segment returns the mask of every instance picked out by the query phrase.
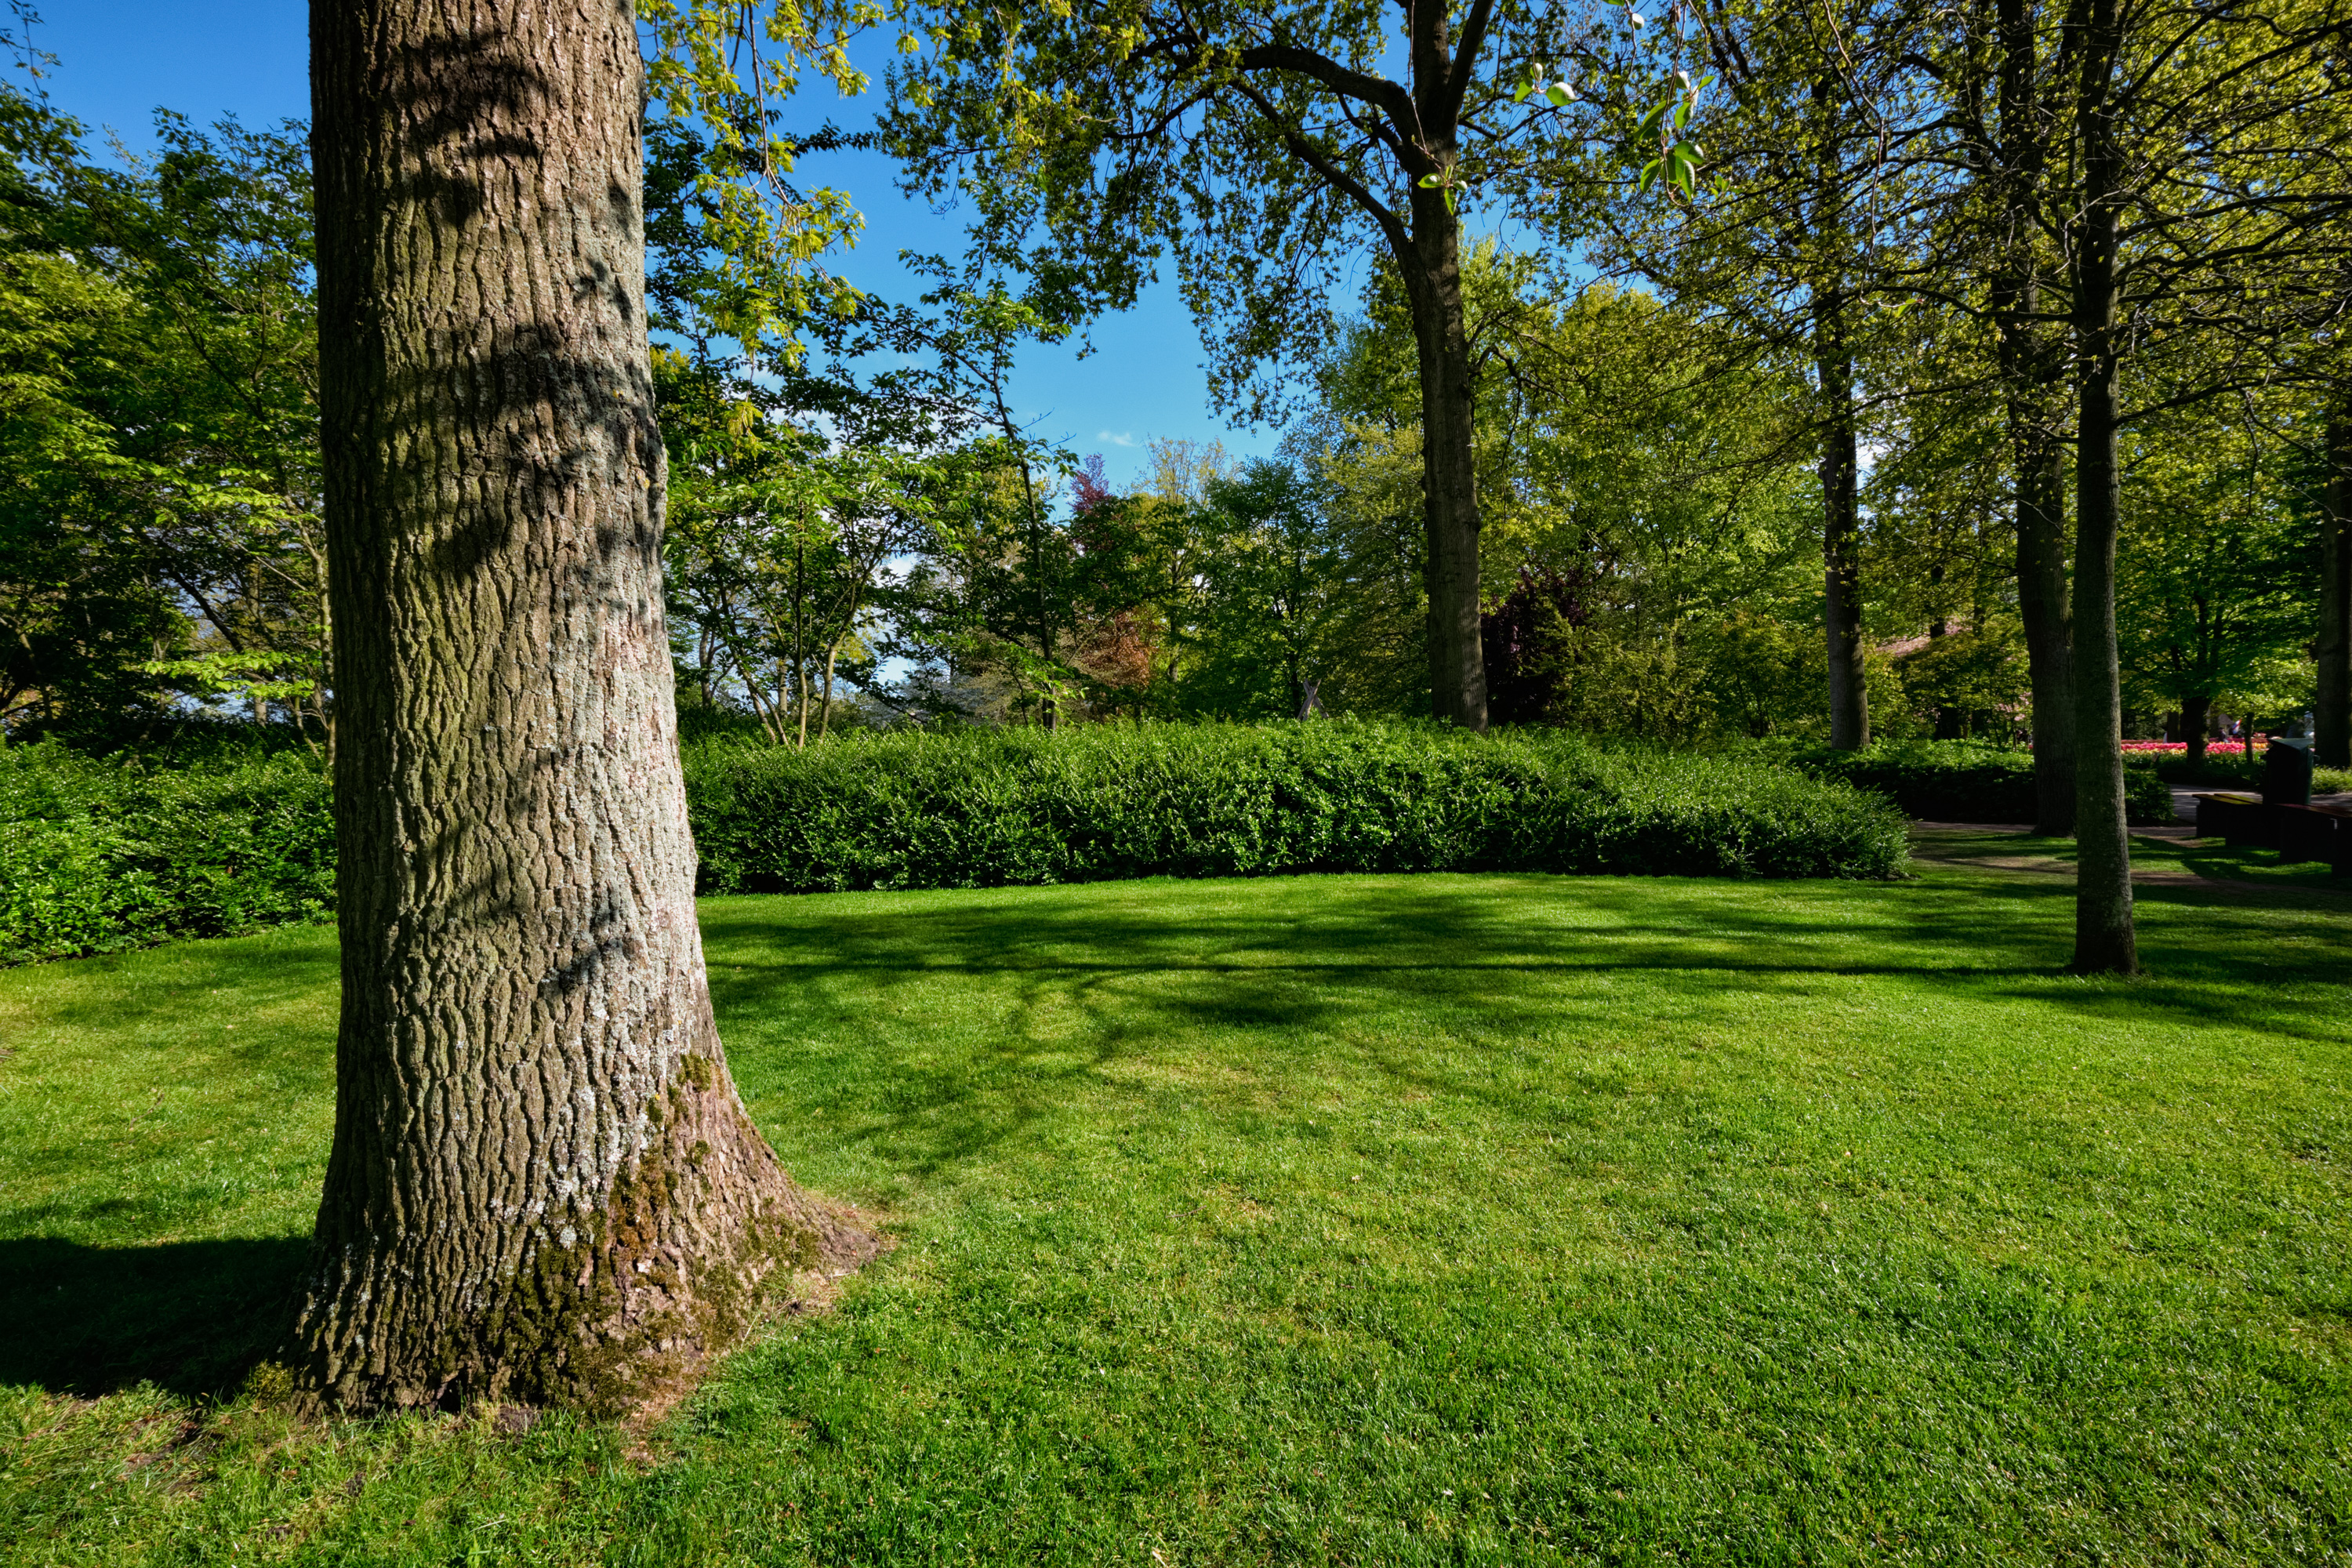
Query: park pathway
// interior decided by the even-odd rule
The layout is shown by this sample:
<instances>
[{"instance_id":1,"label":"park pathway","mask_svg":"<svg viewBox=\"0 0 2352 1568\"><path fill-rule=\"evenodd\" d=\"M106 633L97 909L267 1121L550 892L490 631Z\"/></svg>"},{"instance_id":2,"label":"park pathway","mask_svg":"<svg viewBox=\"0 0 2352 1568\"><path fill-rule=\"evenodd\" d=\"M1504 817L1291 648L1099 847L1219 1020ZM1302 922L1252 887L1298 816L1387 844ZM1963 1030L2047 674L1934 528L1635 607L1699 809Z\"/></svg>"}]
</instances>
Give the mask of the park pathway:
<instances>
[{"instance_id":1,"label":"park pathway","mask_svg":"<svg viewBox=\"0 0 2352 1568\"><path fill-rule=\"evenodd\" d=\"M2032 838L2031 825L1957 823L1914 820L1910 825L1912 858L1935 864L2035 874L2074 876L2074 859L2049 851L2049 840ZM2181 867L2134 864L2133 884L2152 887L2199 887L2307 901L2307 907L2330 908L2352 906L2352 888L2284 883L2218 877ZM2189 847L2200 844L2189 824L2133 829L2131 837L2156 845Z\"/></svg>"}]
</instances>

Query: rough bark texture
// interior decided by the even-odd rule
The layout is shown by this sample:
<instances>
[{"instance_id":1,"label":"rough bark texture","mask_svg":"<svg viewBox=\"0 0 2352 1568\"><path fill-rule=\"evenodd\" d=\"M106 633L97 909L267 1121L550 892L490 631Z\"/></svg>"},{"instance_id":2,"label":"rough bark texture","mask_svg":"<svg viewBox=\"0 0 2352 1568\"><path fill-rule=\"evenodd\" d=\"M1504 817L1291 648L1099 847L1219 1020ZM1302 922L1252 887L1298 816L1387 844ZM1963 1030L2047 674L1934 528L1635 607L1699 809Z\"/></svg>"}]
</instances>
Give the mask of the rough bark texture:
<instances>
[{"instance_id":1,"label":"rough bark texture","mask_svg":"<svg viewBox=\"0 0 2352 1568\"><path fill-rule=\"evenodd\" d=\"M362 1410L485 1398L622 1409L741 1332L775 1270L840 1271L871 1254L873 1240L793 1187L737 1100L713 1024L697 925L658 561L664 470L650 389L642 292L640 57L626 0L316 0L311 13L326 483L334 594L342 984L336 1132L294 1350L298 1376L331 1405Z\"/></svg>"},{"instance_id":2,"label":"rough bark texture","mask_svg":"<svg viewBox=\"0 0 2352 1568\"><path fill-rule=\"evenodd\" d=\"M1824 508L1824 619L1827 653L1831 747L1855 751L1870 745L1870 731L1862 639L1862 596L1859 565L1857 435L1853 396L1853 357L1845 331L1843 300L1835 290L1816 290L1812 305L1822 448L1819 468Z\"/></svg>"},{"instance_id":3,"label":"rough bark texture","mask_svg":"<svg viewBox=\"0 0 2352 1568\"><path fill-rule=\"evenodd\" d=\"M2063 372L2063 345L2039 318L2042 306L2037 224L2053 119L2042 105L2032 10L2027 0L1996 0L2000 144L1995 153L1990 297L1996 326L2015 489L2016 566L2021 616L2028 652L2038 836L2063 837L2074 832L2075 796L2070 600L2063 459L2054 404Z\"/></svg>"},{"instance_id":4,"label":"rough bark texture","mask_svg":"<svg viewBox=\"0 0 2352 1568\"><path fill-rule=\"evenodd\" d=\"M2317 673L2315 704L2315 763L2327 767L2352 767L2352 388L2343 388L2330 407L2326 434L2327 473L2324 490L2322 570L2318 628L2315 642Z\"/></svg>"},{"instance_id":5,"label":"rough bark texture","mask_svg":"<svg viewBox=\"0 0 2352 1568\"><path fill-rule=\"evenodd\" d=\"M2135 973L2137 959L2121 743L2121 710L2116 626L2115 581L2119 506L2116 395L2119 344L2116 274L2122 167L2115 134L2111 76L2121 39L2116 0L2083 0L2080 132L2083 147L2082 203L2074 235L2074 294L2077 410L2076 555L2074 585L2077 879L2074 970L2087 973Z\"/></svg>"}]
</instances>

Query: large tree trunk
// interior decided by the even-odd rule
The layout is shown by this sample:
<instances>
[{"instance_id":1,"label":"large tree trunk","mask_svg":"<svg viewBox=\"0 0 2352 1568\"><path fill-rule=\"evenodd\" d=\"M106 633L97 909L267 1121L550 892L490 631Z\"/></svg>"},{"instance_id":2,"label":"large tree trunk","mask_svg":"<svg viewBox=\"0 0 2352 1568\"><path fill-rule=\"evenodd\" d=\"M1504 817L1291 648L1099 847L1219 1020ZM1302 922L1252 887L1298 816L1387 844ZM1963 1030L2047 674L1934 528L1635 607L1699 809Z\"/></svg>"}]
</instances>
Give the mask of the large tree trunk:
<instances>
[{"instance_id":1,"label":"large tree trunk","mask_svg":"<svg viewBox=\"0 0 2352 1568\"><path fill-rule=\"evenodd\" d=\"M1488 723L1487 692L1480 631L1480 515L1475 479L1475 389L1462 294L1458 226L1440 191L1416 190L1413 204L1415 228L1410 254L1400 258L1414 320L1422 391L1428 600L1428 654L1434 717L1481 732Z\"/></svg>"},{"instance_id":2,"label":"large tree trunk","mask_svg":"<svg viewBox=\"0 0 2352 1568\"><path fill-rule=\"evenodd\" d=\"M1859 563L1857 431L1853 401L1853 360L1845 328L1843 301L1836 290L1815 290L1812 306L1822 449L1818 472L1823 494L1824 620L1827 656L1831 747L1858 751L1870 745L1870 733L1861 626L1862 602Z\"/></svg>"},{"instance_id":3,"label":"large tree trunk","mask_svg":"<svg viewBox=\"0 0 2352 1568\"><path fill-rule=\"evenodd\" d=\"M2133 973L2137 966L2120 736L2121 710L2114 599L2119 513L2116 391L2119 351L2116 280L2121 165L2115 137L2110 77L2120 39L2116 0L2082 0L2088 25L2084 28L2080 132L2083 144L2083 198L2074 237L2074 285L2078 440L2073 669L2075 722L2077 883L2074 971L2088 973Z\"/></svg>"},{"instance_id":4,"label":"large tree trunk","mask_svg":"<svg viewBox=\"0 0 2352 1568\"><path fill-rule=\"evenodd\" d=\"M482 1399L625 1408L741 1333L772 1272L846 1267L873 1243L794 1188L737 1100L713 1024L696 918L660 575L662 447L654 418L643 303L639 45L626 6L503 0L313 0L312 36L324 439L340 731L335 781L343 981L336 1130L294 1352L309 1389L346 1410Z\"/></svg>"},{"instance_id":5,"label":"large tree trunk","mask_svg":"<svg viewBox=\"0 0 2352 1568\"><path fill-rule=\"evenodd\" d=\"M2315 640L2317 668L2314 762L2329 767L2352 767L2352 388L2339 389L2329 408L2326 437L2327 470L2324 488L2322 572L2317 637Z\"/></svg>"}]
</instances>

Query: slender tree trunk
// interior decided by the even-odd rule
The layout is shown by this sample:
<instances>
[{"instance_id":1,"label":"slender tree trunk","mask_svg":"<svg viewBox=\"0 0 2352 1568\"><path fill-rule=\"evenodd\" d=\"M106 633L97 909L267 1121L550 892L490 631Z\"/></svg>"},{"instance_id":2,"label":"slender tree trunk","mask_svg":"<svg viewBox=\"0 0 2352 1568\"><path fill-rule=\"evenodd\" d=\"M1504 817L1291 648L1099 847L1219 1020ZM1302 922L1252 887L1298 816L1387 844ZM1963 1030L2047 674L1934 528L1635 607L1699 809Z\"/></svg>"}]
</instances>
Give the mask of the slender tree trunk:
<instances>
[{"instance_id":1,"label":"slender tree trunk","mask_svg":"<svg viewBox=\"0 0 2352 1568\"><path fill-rule=\"evenodd\" d=\"M1414 317L1423 402L1424 511L1427 536L1428 653L1434 717L1481 732L1487 727L1487 692L1480 635L1480 512L1475 477L1475 386L1461 288L1458 226L1440 190L1414 191L1412 254L1400 258Z\"/></svg>"},{"instance_id":2,"label":"slender tree trunk","mask_svg":"<svg viewBox=\"0 0 2352 1568\"><path fill-rule=\"evenodd\" d=\"M643 304L639 51L627 8L473 0L317 0L311 11L325 467L341 727L336 772L343 979L336 1129L292 1354L308 1390L345 1410L443 1405L473 1398L624 1408L742 1334L772 1274L847 1267L873 1243L795 1188L741 1109L714 1027L698 937L660 579L662 445L655 424Z\"/></svg>"},{"instance_id":3,"label":"slender tree trunk","mask_svg":"<svg viewBox=\"0 0 2352 1568\"><path fill-rule=\"evenodd\" d=\"M2016 494L2016 563L2021 614L2027 646L2037 802L2035 833L2046 837L2066 837L2074 832L2075 802L2071 591L2068 577L2063 453L2030 418L2022 429L2012 422Z\"/></svg>"},{"instance_id":4,"label":"slender tree trunk","mask_svg":"<svg viewBox=\"0 0 2352 1568\"><path fill-rule=\"evenodd\" d=\"M2062 348L2042 321L2037 209L2042 198L2052 118L2042 107L2037 44L2031 0L1995 0L2000 144L1995 156L1992 246L1997 256L1989 280L2004 390L2015 490L2016 566L2020 610L2028 653L2036 794L2036 834L2052 837L2071 835L2074 819L2071 618L2063 460L2052 404L2062 378Z\"/></svg>"},{"instance_id":5,"label":"slender tree trunk","mask_svg":"<svg viewBox=\"0 0 2352 1568\"><path fill-rule=\"evenodd\" d=\"M823 739L829 731L830 714L834 702L834 688L839 640L828 644L824 669L822 706L818 729L819 739Z\"/></svg>"},{"instance_id":6,"label":"slender tree trunk","mask_svg":"<svg viewBox=\"0 0 2352 1568\"><path fill-rule=\"evenodd\" d=\"M2201 773L2206 758L2208 731L2210 717L2210 698L2202 694L2192 694L2183 697L2181 717L2185 747L2185 761L2192 776Z\"/></svg>"},{"instance_id":7,"label":"slender tree trunk","mask_svg":"<svg viewBox=\"0 0 2352 1568\"><path fill-rule=\"evenodd\" d=\"M2315 707L2315 763L2328 767L2352 767L2352 388L2340 388L2329 409L2326 437L2327 471L2324 488L2322 572L2318 628L2315 644L2317 676Z\"/></svg>"},{"instance_id":8,"label":"slender tree trunk","mask_svg":"<svg viewBox=\"0 0 2352 1568\"><path fill-rule=\"evenodd\" d=\"M2078 441L2073 670L2075 723L2077 883L2074 970L2087 973L2132 973L2137 971L2120 731L2121 710L2114 579L2120 515L2117 458L2117 264L2121 163L2116 139L2111 75L2121 41L2116 0L2079 0L2084 16L2080 132L2083 146L2082 203L2074 237L2074 293Z\"/></svg>"},{"instance_id":9,"label":"slender tree trunk","mask_svg":"<svg viewBox=\"0 0 2352 1568\"><path fill-rule=\"evenodd\" d=\"M1843 302L1835 289L1815 290L1812 305L1822 447L1819 471L1824 502L1824 617L1832 748L1858 751L1870 745L1870 733L1861 626L1862 599L1859 567L1857 431L1853 401L1853 362L1845 329Z\"/></svg>"}]
</instances>

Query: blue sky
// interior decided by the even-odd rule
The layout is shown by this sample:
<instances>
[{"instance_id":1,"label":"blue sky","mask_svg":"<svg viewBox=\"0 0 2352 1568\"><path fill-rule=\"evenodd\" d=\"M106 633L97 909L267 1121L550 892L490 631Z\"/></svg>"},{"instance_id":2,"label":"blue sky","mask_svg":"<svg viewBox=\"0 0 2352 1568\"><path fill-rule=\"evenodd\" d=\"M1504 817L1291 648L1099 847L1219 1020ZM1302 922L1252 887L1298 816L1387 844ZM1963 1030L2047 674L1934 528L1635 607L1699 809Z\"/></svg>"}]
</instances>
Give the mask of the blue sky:
<instances>
[{"instance_id":1,"label":"blue sky","mask_svg":"<svg viewBox=\"0 0 2352 1568\"><path fill-rule=\"evenodd\" d=\"M151 144L152 112L160 106L182 111L202 124L231 112L253 126L308 116L307 5L282 0L48 0L34 41L59 58L47 83L54 103L91 127L111 129L135 150ZM1270 451L1279 432L1232 429L1209 409L1200 340L1171 283L1161 281L1134 310L1097 324L1094 355L1081 360L1071 347L1033 348L1022 360L1014 388L1022 414L1042 437L1065 442L1080 454L1101 451L1115 482L1137 472L1144 442L1155 437L1223 441L1236 455ZM903 247L953 253L961 244L961 219L901 198L891 183L889 160L872 154L847 154L803 165L808 182L845 188L867 218L867 234L836 266L859 286L907 297L895 255ZM870 112L860 103L840 103L826 90L802 99L813 123L830 116L850 124Z\"/></svg>"}]
</instances>

